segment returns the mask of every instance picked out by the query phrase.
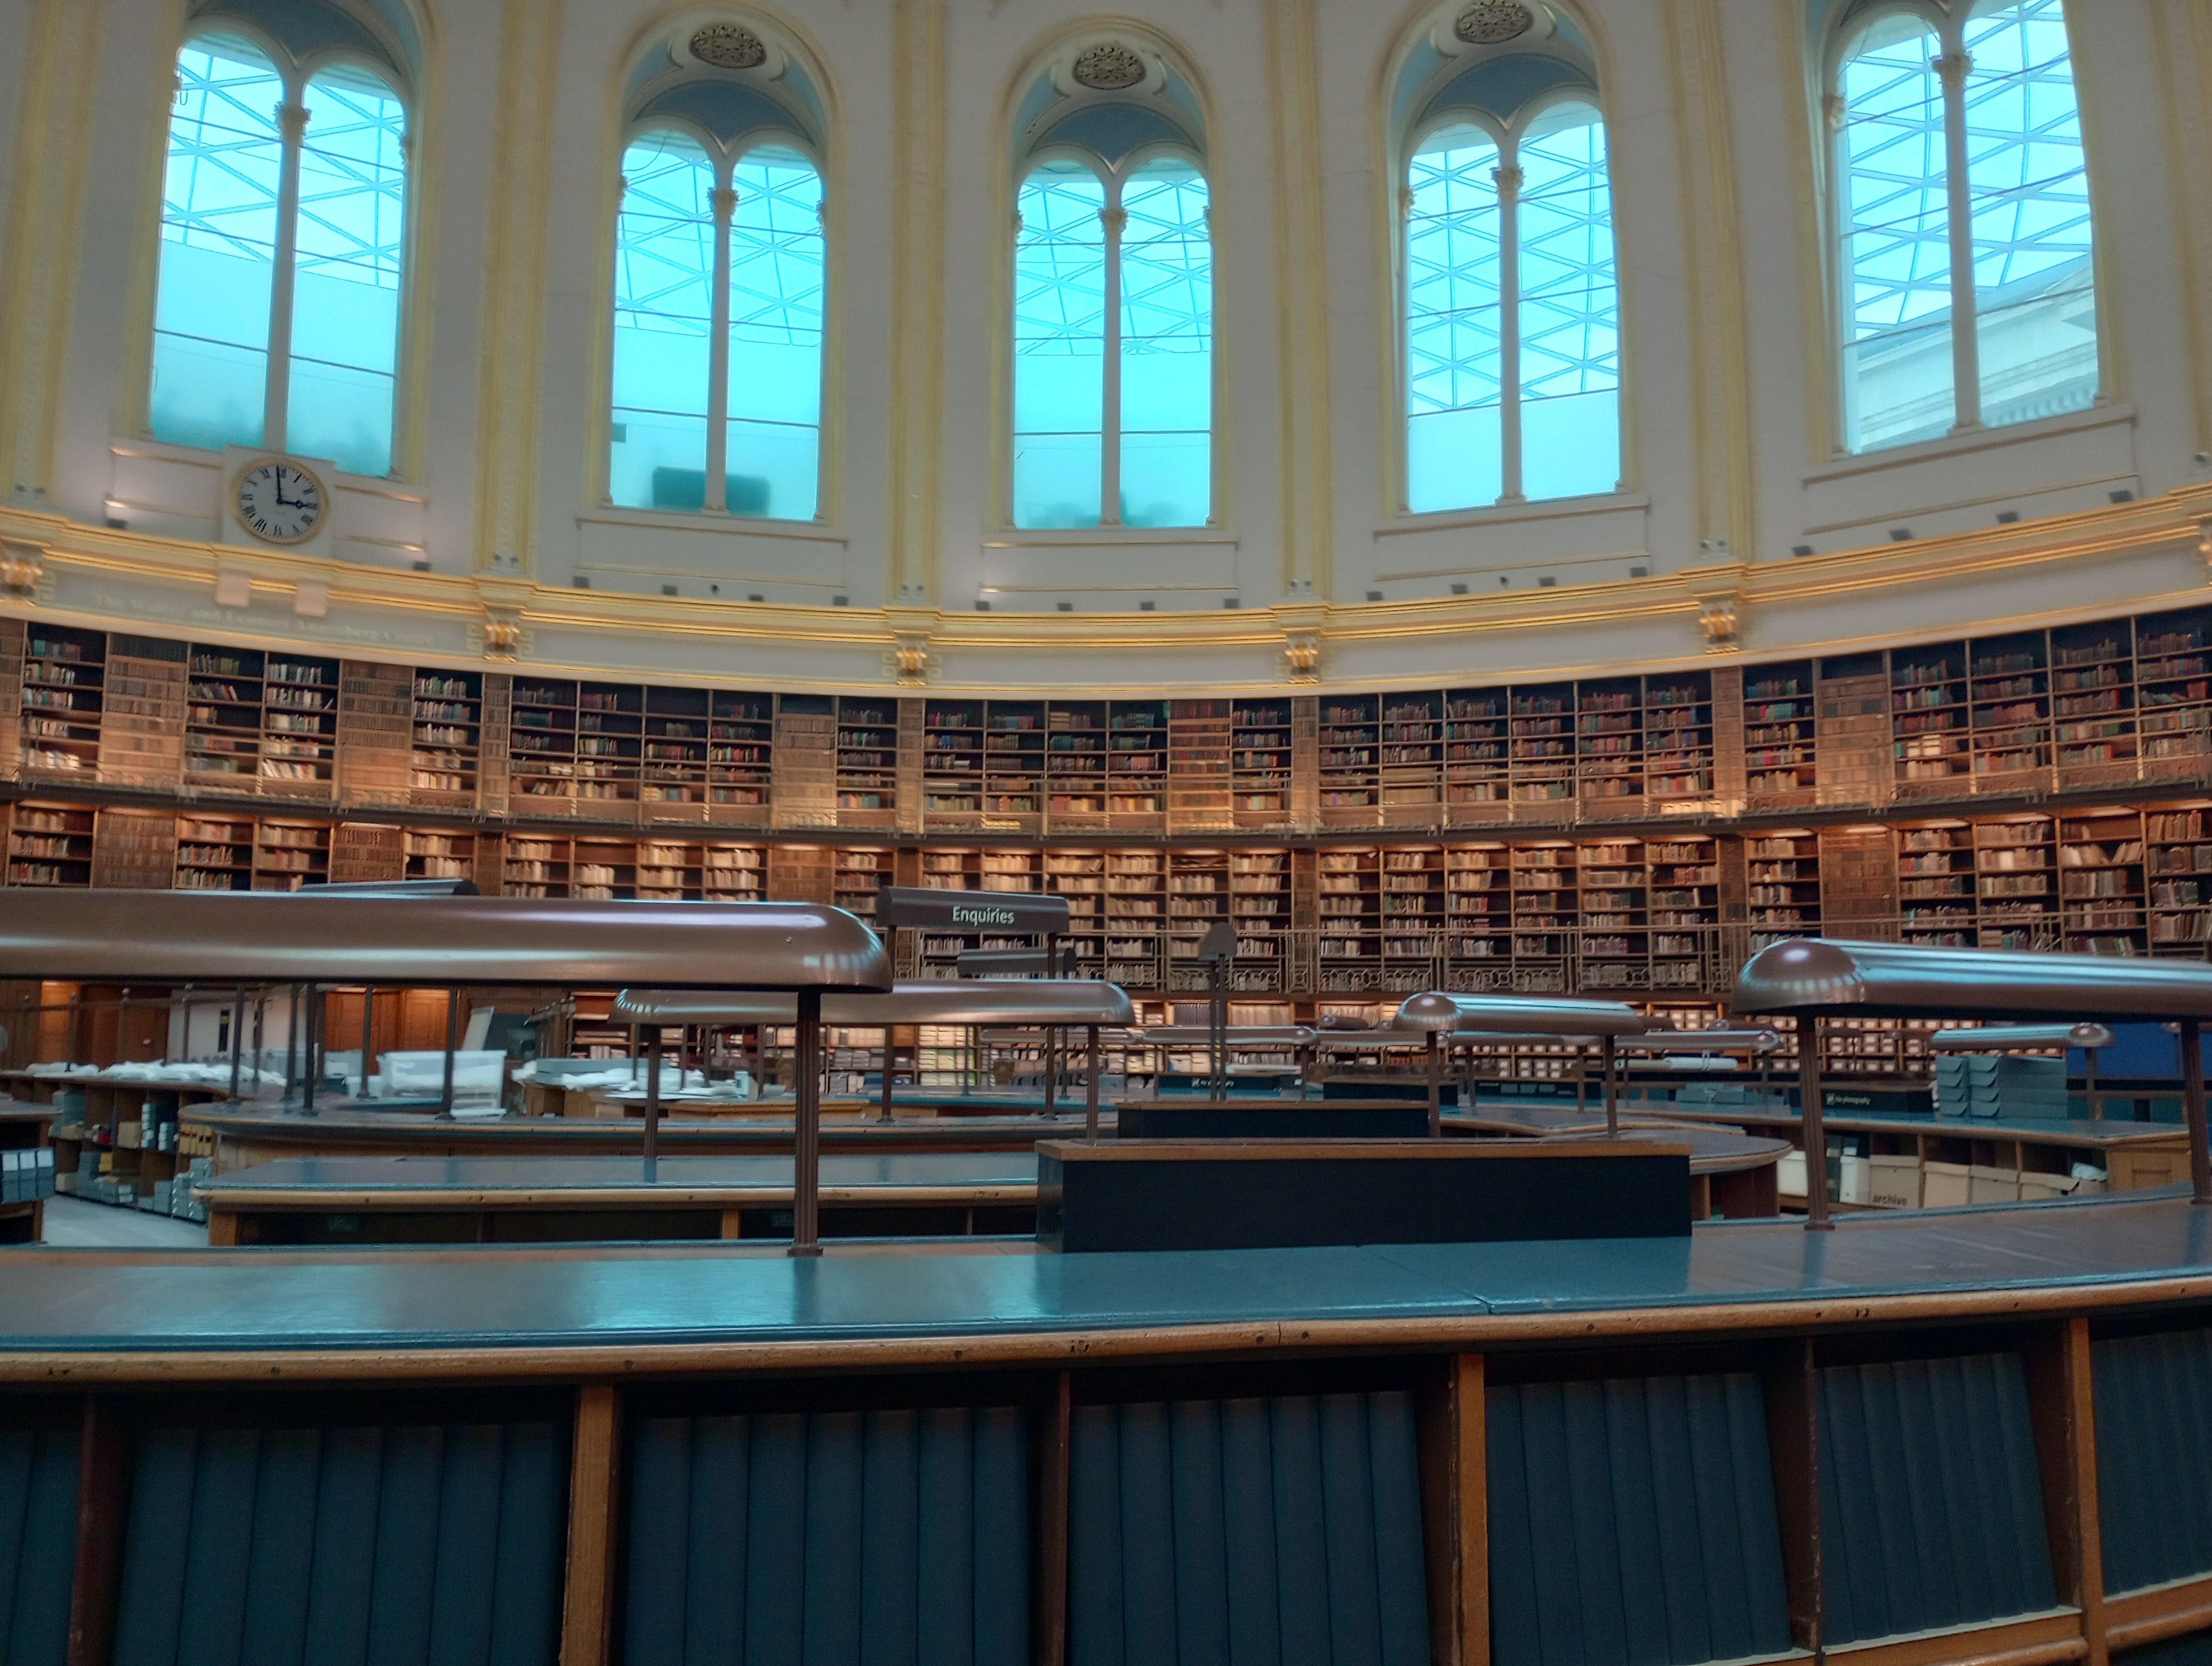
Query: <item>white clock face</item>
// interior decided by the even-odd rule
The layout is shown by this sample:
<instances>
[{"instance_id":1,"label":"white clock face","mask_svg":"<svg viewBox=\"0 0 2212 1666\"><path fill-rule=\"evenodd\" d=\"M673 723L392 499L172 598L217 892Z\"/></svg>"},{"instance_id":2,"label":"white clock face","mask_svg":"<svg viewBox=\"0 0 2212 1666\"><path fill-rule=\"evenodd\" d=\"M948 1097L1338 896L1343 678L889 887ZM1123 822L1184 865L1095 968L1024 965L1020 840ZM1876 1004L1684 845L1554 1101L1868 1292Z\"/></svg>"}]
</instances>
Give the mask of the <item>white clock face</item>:
<instances>
[{"instance_id":1,"label":"white clock face","mask_svg":"<svg viewBox=\"0 0 2212 1666\"><path fill-rule=\"evenodd\" d=\"M236 509L240 523L259 538L274 543L297 543L310 538L319 527L325 509L323 489L315 476L295 464L272 460L255 464L238 476L235 492Z\"/></svg>"}]
</instances>

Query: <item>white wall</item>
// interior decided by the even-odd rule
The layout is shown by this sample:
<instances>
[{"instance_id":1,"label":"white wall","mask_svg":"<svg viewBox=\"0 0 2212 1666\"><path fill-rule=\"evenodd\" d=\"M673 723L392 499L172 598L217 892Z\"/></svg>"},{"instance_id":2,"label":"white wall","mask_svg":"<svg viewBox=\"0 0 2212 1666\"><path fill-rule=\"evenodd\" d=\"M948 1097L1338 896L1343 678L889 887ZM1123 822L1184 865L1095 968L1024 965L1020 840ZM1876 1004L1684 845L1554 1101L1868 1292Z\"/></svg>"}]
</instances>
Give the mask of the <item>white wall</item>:
<instances>
[{"instance_id":1,"label":"white wall","mask_svg":"<svg viewBox=\"0 0 2212 1666\"><path fill-rule=\"evenodd\" d=\"M1735 597L1747 652L1925 633L1942 620L2081 615L2185 594L2202 581L2194 527L2212 508L2202 422L2212 302L2188 277L2175 228L2206 121L2165 63L2212 28L2185 0L2077 0L2078 73L2090 132L2107 340L2108 400L2083 416L1854 459L1830 449L1803 10L1790 0L1588 0L1580 7L1604 67L1626 325L1627 489L1611 499L1413 520L1391 514L1393 392L1379 106L1395 52L1432 9L1291 0L1123 0L1119 10L1175 45L1210 102L1224 490L1206 534L1016 535L1002 525L998 397L1010 206L1004 114L1042 48L1097 14L1076 0L797 0L754 15L819 58L832 99L833 388L842 471L815 528L609 513L597 497L619 73L642 39L678 15L655 0L428 0L419 183L427 253L416 275L420 462L394 482L342 481L330 616L293 612L298 560L217 548L220 458L151 443L137 432L167 69L183 22L182 0L102 0L93 105L26 132L17 96L37 14L92 0L0 0L0 210L30 154L88 146L77 213L9 227L14 238L75 240L64 374L37 415L55 437L51 476L0 510L0 536L42 552L47 589L0 607L469 663L490 613L520 611L525 662L791 685L882 686L895 634L924 643L939 686L1245 687L1280 682L1286 643L1314 632L1326 681L1700 657L1699 598ZM222 563L262 576L249 608L216 608L208 585ZM897 237L901 209L942 190L944 216ZM1319 211L1319 246L1295 230L1308 202ZM918 304L941 261L942 310ZM1184 624L1134 618L1146 600Z\"/></svg>"}]
</instances>

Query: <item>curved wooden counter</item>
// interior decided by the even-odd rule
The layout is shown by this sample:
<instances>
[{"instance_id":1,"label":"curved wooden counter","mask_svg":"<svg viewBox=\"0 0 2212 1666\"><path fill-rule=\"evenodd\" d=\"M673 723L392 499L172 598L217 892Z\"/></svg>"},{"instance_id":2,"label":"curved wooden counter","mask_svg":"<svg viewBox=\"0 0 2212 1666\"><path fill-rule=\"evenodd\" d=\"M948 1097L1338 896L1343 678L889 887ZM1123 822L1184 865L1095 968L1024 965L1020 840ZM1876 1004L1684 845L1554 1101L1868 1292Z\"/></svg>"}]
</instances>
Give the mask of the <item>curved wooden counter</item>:
<instances>
[{"instance_id":1,"label":"curved wooden counter","mask_svg":"<svg viewBox=\"0 0 2212 1666\"><path fill-rule=\"evenodd\" d=\"M380 1553L362 1578L446 1644L471 1625L537 1637L568 1666L671 1659L670 1615L717 1647L730 1626L849 1638L939 1623L974 1631L975 1661L1206 1658L1204 1639L1320 1626L1327 1657L1399 1663L1776 1659L1809 1651L1867 1666L2084 1660L2212 1627L2212 1444L2198 1438L2212 1367L2212 1213L2166 1194L1846 1220L1825 1233L1775 1222L1709 1225L1680 1239L1087 1256L880 1246L800 1262L734 1246L666 1252L8 1251L0 1295L0 1448L82 1468L83 1510L33 1490L24 1520L76 1536L70 1590L16 1590L17 1609L121 1614L131 1657L222 1612L289 1570L304 1582L363 1531L314 1549L260 1533L183 1582L164 1560L225 1495L330 1509L362 1462L392 1500L428 1487L420 1557ZM477 1607L447 1601L439 1569L474 1567L489 1546ZM708 1537L685 1525L696 1497L720 1499ZM942 1578L947 1541L977 1559Z\"/></svg>"}]
</instances>

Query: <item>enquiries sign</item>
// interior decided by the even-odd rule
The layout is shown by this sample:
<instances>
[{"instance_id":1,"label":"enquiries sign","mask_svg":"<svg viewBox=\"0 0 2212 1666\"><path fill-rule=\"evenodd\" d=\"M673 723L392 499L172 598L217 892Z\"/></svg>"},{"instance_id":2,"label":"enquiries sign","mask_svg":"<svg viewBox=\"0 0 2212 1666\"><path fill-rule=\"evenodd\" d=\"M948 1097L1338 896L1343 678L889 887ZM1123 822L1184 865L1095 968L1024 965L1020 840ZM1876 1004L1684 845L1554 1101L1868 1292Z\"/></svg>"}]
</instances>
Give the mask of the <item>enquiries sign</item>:
<instances>
[{"instance_id":1,"label":"enquiries sign","mask_svg":"<svg viewBox=\"0 0 2212 1666\"><path fill-rule=\"evenodd\" d=\"M1066 898L1048 894L977 892L908 887L885 887L878 892L875 919L878 925L969 933L1006 933L1030 936L1066 933L1070 927L1070 910Z\"/></svg>"}]
</instances>

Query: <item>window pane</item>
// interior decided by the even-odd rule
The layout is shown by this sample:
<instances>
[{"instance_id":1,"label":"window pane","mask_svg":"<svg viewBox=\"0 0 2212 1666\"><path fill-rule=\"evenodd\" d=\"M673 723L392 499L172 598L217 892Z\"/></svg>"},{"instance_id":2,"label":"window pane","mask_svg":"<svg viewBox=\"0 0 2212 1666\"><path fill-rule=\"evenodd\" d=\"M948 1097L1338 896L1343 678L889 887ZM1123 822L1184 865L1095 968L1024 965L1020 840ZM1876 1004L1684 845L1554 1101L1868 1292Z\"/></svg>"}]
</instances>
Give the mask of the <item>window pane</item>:
<instances>
[{"instance_id":1,"label":"window pane","mask_svg":"<svg viewBox=\"0 0 2212 1666\"><path fill-rule=\"evenodd\" d=\"M765 147L750 153L734 169L737 204L732 227L726 502L732 513L791 520L814 519L818 495L824 260L820 180L810 161L787 149Z\"/></svg>"},{"instance_id":2,"label":"window pane","mask_svg":"<svg viewBox=\"0 0 2212 1666\"><path fill-rule=\"evenodd\" d=\"M285 90L266 58L248 43L227 38L202 36L185 46L178 58L179 92L169 131L149 409L150 429L163 441L209 447L262 444L282 139L275 115Z\"/></svg>"},{"instance_id":3,"label":"window pane","mask_svg":"<svg viewBox=\"0 0 2212 1666\"><path fill-rule=\"evenodd\" d=\"M1407 504L1416 513L1494 502L1503 490L1499 441L1499 207L1494 173L1499 161L1495 143L1475 129L1462 127L1439 131L1409 162L1410 204L1407 218Z\"/></svg>"},{"instance_id":4,"label":"window pane","mask_svg":"<svg viewBox=\"0 0 2212 1666\"><path fill-rule=\"evenodd\" d=\"M1985 7L1966 24L1963 40L1972 63L1964 97L1983 421L1992 427L2087 407L2095 399L2099 381L2088 187L2061 0L2014 0Z\"/></svg>"},{"instance_id":5,"label":"window pane","mask_svg":"<svg viewBox=\"0 0 2212 1666\"><path fill-rule=\"evenodd\" d=\"M1917 19L1893 15L1869 27L1847 52L1838 76L1844 115L1837 146L1842 225L1838 265L1845 289L1842 377L1846 446L1856 452L1942 435L1954 425L1942 90L1932 61L1941 49L1935 33Z\"/></svg>"},{"instance_id":6,"label":"window pane","mask_svg":"<svg viewBox=\"0 0 2212 1666\"><path fill-rule=\"evenodd\" d=\"M1015 525L1024 527L1095 526L1101 516L1104 259L1103 185L1087 168L1054 162L1039 167L1024 181L1018 199L1022 227L1016 245L1012 504Z\"/></svg>"},{"instance_id":7,"label":"window pane","mask_svg":"<svg viewBox=\"0 0 2212 1666\"><path fill-rule=\"evenodd\" d=\"M614 503L629 507L698 510L704 502L714 247L713 169L698 143L678 133L645 135L628 147L623 161L624 190L617 226L610 488Z\"/></svg>"},{"instance_id":8,"label":"window pane","mask_svg":"<svg viewBox=\"0 0 2212 1666\"><path fill-rule=\"evenodd\" d=\"M405 111L387 86L359 70L331 70L319 74L306 90L308 120L302 145L286 448L299 453L332 458L342 469L379 477L391 471L400 297L404 271Z\"/></svg>"},{"instance_id":9,"label":"window pane","mask_svg":"<svg viewBox=\"0 0 2212 1666\"><path fill-rule=\"evenodd\" d=\"M1619 484L1619 306L1606 135L1598 111L1585 104L1554 106L1532 123L1516 153L1523 177L1519 198L1522 494L1532 500L1612 492Z\"/></svg>"},{"instance_id":10,"label":"window pane","mask_svg":"<svg viewBox=\"0 0 2212 1666\"><path fill-rule=\"evenodd\" d=\"M1212 252L1207 219L1208 188L1204 178L1186 161L1164 159L1142 166L1124 185L1121 200L1127 216L1121 243L1121 519L1134 526L1196 526L1206 524L1211 500Z\"/></svg>"}]
</instances>

